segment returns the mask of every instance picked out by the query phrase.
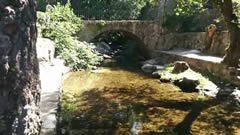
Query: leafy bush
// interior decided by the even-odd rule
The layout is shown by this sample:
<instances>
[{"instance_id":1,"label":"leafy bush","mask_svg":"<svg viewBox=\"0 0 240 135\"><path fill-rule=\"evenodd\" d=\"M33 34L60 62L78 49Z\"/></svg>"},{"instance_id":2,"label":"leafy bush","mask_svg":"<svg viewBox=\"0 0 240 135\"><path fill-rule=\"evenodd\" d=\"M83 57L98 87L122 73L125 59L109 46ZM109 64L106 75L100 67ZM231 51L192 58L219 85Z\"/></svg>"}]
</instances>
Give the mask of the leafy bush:
<instances>
[{"instance_id":1,"label":"leafy bush","mask_svg":"<svg viewBox=\"0 0 240 135\"><path fill-rule=\"evenodd\" d=\"M95 51L95 45L87 43L88 42L79 42L78 40L77 46L75 46L71 49L64 49L63 53L62 51L62 56L66 63L71 69L76 70L87 69L91 69L95 66L94 65L100 64L100 61L104 60L103 59L103 58L99 56L97 51Z\"/></svg>"},{"instance_id":2,"label":"leafy bush","mask_svg":"<svg viewBox=\"0 0 240 135\"><path fill-rule=\"evenodd\" d=\"M66 65L72 68L72 70L80 70L90 68L95 65L99 63L100 60L101 62L101 57L95 52L93 47L92 46L92 45L86 43L82 43L77 40L77 37L73 36L75 34L82 28L81 20L72 11L70 3L68 3L65 5L60 5L59 2L56 6L50 7L52 6L46 6L48 7L45 13L43 12L38 12L38 26L40 31L40 35L43 37L49 38L56 42L56 55L60 56L61 57L65 60Z\"/></svg>"}]
</instances>

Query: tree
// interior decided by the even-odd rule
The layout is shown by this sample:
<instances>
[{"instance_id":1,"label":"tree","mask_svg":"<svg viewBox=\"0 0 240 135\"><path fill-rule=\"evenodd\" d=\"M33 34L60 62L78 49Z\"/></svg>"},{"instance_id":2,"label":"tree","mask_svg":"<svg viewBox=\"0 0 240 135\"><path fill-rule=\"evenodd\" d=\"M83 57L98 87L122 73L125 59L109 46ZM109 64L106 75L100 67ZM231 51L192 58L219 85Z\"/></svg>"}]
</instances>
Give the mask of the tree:
<instances>
[{"instance_id":1,"label":"tree","mask_svg":"<svg viewBox=\"0 0 240 135\"><path fill-rule=\"evenodd\" d=\"M39 11L45 11L46 10L46 6L49 4L52 5L56 5L58 0L40 0L36 1L38 2L37 6L38 4L37 9Z\"/></svg>"},{"instance_id":2,"label":"tree","mask_svg":"<svg viewBox=\"0 0 240 135\"><path fill-rule=\"evenodd\" d=\"M227 26L228 32L229 30L230 39L230 43L228 47L226 49L226 53L222 62L228 66L230 66L237 67L239 62L240 56L240 39L239 37L240 33L240 29L238 26L239 24L238 19L235 13L234 12L233 5L233 1L231 0L213 0L213 4L218 8L219 8L224 18L224 20Z\"/></svg>"},{"instance_id":3,"label":"tree","mask_svg":"<svg viewBox=\"0 0 240 135\"><path fill-rule=\"evenodd\" d=\"M148 0L70 0L75 13L79 16L82 16L84 20L85 19L94 19L99 20L101 19L106 20L111 20L115 19L119 20L130 19L137 19L140 13L142 7L144 7L146 3L146 1L150 1ZM68 0L62 0L66 2ZM151 1L153 0L149 0Z\"/></svg>"},{"instance_id":4,"label":"tree","mask_svg":"<svg viewBox=\"0 0 240 135\"><path fill-rule=\"evenodd\" d=\"M38 61L36 55L36 49L35 45L37 37L36 18L36 0L1 0L0 3L0 108L0 135L38 135L40 132L40 127L41 125L39 108L40 92L39 70Z\"/></svg>"},{"instance_id":5,"label":"tree","mask_svg":"<svg viewBox=\"0 0 240 135\"><path fill-rule=\"evenodd\" d=\"M190 14L194 13L195 9L200 9L203 7L208 8L212 8L214 7L220 10L218 11L223 15L224 21L226 24L227 28L229 32L230 39L230 43L228 47L226 48L226 52L224 58L222 62L223 63L230 67L237 67L239 62L240 56L240 39L239 37L240 33L240 29L238 25L239 25L238 18L235 12L234 7L233 5L237 3L236 2L232 0L178 0L177 3L176 13L181 14ZM194 8L193 6L194 4Z\"/></svg>"}]
</instances>

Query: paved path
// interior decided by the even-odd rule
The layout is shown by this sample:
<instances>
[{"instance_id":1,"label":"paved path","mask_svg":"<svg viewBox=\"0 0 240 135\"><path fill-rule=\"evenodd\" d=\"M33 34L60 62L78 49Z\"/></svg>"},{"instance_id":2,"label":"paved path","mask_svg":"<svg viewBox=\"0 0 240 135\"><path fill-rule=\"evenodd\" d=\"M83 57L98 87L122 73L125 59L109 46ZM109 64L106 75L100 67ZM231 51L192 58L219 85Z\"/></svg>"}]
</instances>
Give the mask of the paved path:
<instances>
[{"instance_id":1,"label":"paved path","mask_svg":"<svg viewBox=\"0 0 240 135\"><path fill-rule=\"evenodd\" d=\"M59 97L61 92L61 88L60 87L64 77L64 74L68 72L70 70L66 67L65 67L62 60L55 59L53 62L55 66L52 66L48 63L40 63L40 70L41 88L42 86L41 95L41 100L40 104L41 112L41 118L43 123L42 128L41 135L55 135L56 133L56 127L57 119L56 115L59 101Z\"/></svg>"},{"instance_id":2,"label":"paved path","mask_svg":"<svg viewBox=\"0 0 240 135\"><path fill-rule=\"evenodd\" d=\"M186 57L194 59L202 60L216 63L222 63L220 62L224 59L221 57L213 56L206 54L201 53L199 50L173 50L169 51L160 51L163 53L175 55Z\"/></svg>"}]
</instances>

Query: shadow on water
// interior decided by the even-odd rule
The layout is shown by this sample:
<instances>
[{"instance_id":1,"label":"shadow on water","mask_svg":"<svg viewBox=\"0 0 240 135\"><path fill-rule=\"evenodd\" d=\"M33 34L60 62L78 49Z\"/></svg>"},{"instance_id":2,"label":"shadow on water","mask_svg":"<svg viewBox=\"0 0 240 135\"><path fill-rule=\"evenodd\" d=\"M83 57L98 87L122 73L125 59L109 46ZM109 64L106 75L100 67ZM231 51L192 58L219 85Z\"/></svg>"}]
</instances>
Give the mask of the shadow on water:
<instances>
[{"instance_id":1,"label":"shadow on water","mask_svg":"<svg viewBox=\"0 0 240 135\"><path fill-rule=\"evenodd\" d=\"M133 85L122 85L119 81L119 85L115 87L107 84L102 87L84 90L81 94L75 94L76 101L73 103L76 105L76 109L73 115L75 116L71 122L71 129L73 134L80 135L122 135L120 134L129 135L133 134L132 130L131 130L136 122L141 123L140 127L140 131L136 132L140 135L168 135L177 134L181 135L196 134L200 134L204 135L209 133L216 134L227 134L232 135L236 134L235 128L236 129L240 128L239 122L240 120L239 114L233 109L231 110L229 106L223 104L213 99L196 100L198 96L195 94L184 93L180 92L175 88L167 84L158 89L150 84L142 84L137 86Z\"/></svg>"},{"instance_id":2,"label":"shadow on water","mask_svg":"<svg viewBox=\"0 0 240 135\"><path fill-rule=\"evenodd\" d=\"M131 129L136 121L141 121L144 127L145 122L151 120L143 113L150 108L154 108L158 107L177 110L187 111L191 109L192 103L187 101L180 102L173 100L158 100L150 94L154 94L150 88L146 86L145 87L141 87L136 90L129 88L117 88L119 89L106 87L102 89L92 89L82 93L81 97L83 105L81 104L82 108L78 111L80 118L72 121L72 129L95 129L93 130L88 130L86 134L90 134L96 131L96 129L109 129L103 134L131 134ZM146 89L150 89L147 93ZM136 114L135 118L131 118Z\"/></svg>"},{"instance_id":3,"label":"shadow on water","mask_svg":"<svg viewBox=\"0 0 240 135\"><path fill-rule=\"evenodd\" d=\"M191 127L193 123L201 113L201 112L210 107L215 106L219 103L213 100L209 100L211 101L203 102L197 102L193 103L193 105L190 112L186 115L183 121L176 125L176 128L175 126L174 131L178 134L191 135L190 130L191 132ZM205 103L210 103L208 104Z\"/></svg>"}]
</instances>

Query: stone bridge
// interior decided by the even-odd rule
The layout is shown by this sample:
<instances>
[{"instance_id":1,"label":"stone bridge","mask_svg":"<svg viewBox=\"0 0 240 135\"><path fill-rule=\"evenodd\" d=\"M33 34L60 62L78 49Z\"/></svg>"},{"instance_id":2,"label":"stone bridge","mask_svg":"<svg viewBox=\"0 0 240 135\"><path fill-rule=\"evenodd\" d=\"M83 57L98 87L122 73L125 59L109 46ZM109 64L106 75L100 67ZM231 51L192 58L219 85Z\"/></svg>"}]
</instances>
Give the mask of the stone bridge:
<instances>
[{"instance_id":1,"label":"stone bridge","mask_svg":"<svg viewBox=\"0 0 240 135\"><path fill-rule=\"evenodd\" d=\"M105 32L114 31L119 31L126 32L127 35L135 39L142 45L141 48L148 49L145 51L149 50L149 51L157 48L159 49L157 46L160 44L161 36L164 32L164 30L162 27L160 22L156 21L145 21L133 20L113 21L102 21L91 20L87 21L83 21L84 26L85 26L82 31L80 31L78 36L79 40L86 41L90 41L100 34Z\"/></svg>"},{"instance_id":2,"label":"stone bridge","mask_svg":"<svg viewBox=\"0 0 240 135\"><path fill-rule=\"evenodd\" d=\"M205 46L206 40L206 32L192 32L182 33L170 32L166 29L162 27L161 22L157 21L149 21L133 20L111 21L89 20L83 21L84 27L78 34L79 40L89 42L102 33L112 31L120 31L125 32L128 36L133 38L137 41L139 41L139 46L145 53L150 55L150 57L155 50L167 50L175 48L198 49L202 50ZM215 55L224 55L224 51L229 42L228 32L218 32L215 41L210 49L211 53Z\"/></svg>"}]
</instances>

